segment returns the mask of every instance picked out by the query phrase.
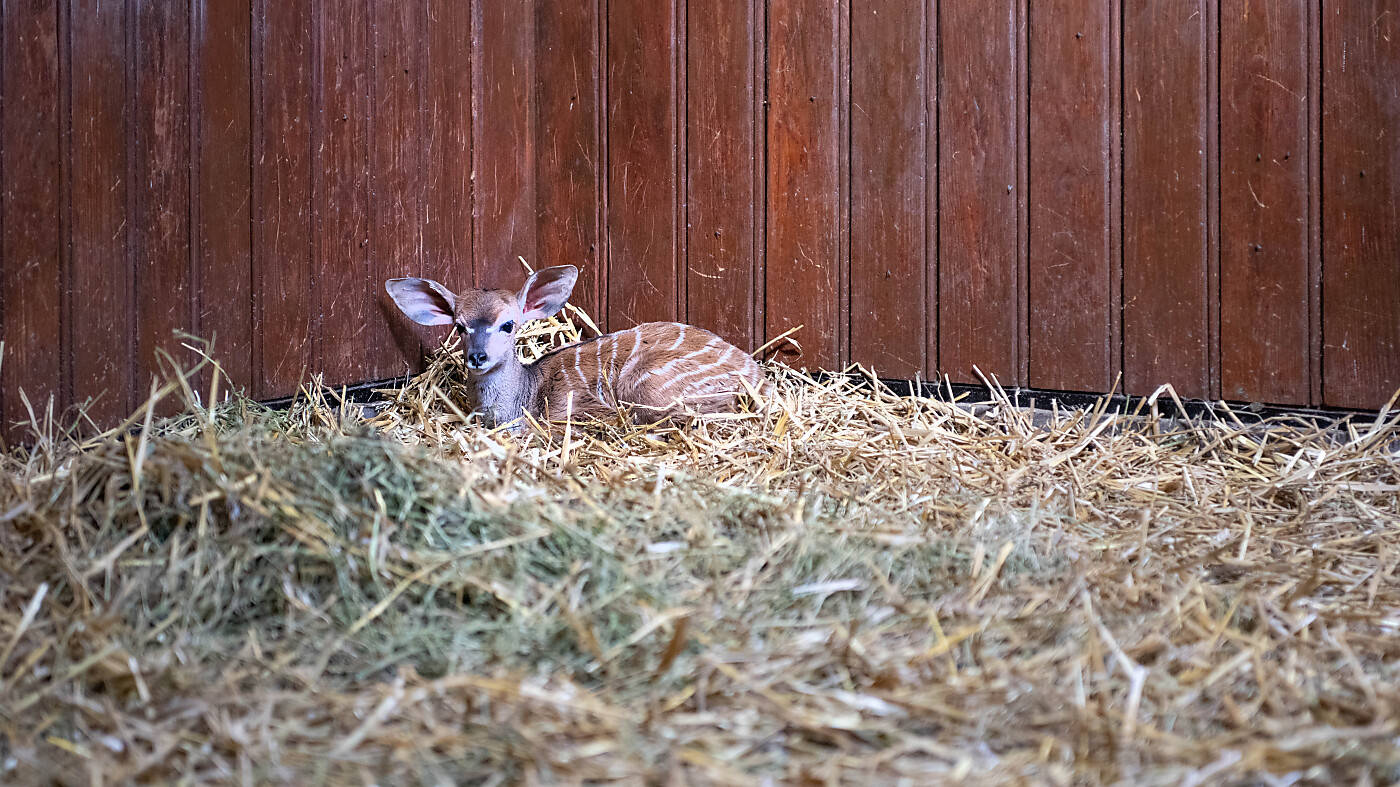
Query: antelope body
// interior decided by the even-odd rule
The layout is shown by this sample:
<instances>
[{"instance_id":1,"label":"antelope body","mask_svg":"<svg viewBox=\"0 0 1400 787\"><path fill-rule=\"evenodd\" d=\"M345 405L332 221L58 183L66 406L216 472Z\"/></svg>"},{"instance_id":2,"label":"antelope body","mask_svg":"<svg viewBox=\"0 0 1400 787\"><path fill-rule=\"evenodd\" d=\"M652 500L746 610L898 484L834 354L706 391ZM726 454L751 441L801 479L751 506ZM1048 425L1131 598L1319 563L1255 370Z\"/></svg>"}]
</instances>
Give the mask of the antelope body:
<instances>
[{"instance_id":1,"label":"antelope body","mask_svg":"<svg viewBox=\"0 0 1400 787\"><path fill-rule=\"evenodd\" d=\"M519 419L524 411L545 422L576 418L605 418L624 411L636 423L652 423L666 418L734 410L745 391L745 381L756 390L766 388L761 367L746 353L703 328L677 323L648 323L556 349L528 366L520 361L515 350L516 333L525 321L550 317L562 308L578 278L575 266L559 266L536 271L518 292L507 290L469 290L457 295L435 281L415 278L390 279L384 286L399 307L411 319L423 325L455 325L464 337L466 365L476 408L497 425Z\"/></svg>"}]
</instances>

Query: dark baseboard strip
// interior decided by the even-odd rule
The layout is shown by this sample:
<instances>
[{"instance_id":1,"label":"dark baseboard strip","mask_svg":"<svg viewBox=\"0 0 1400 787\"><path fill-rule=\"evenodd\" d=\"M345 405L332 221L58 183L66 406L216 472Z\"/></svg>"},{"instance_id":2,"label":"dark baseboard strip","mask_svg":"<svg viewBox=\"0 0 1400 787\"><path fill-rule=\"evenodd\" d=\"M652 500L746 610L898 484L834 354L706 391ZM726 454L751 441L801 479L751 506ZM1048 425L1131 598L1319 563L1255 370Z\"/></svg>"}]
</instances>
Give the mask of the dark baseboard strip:
<instances>
[{"instance_id":1,"label":"dark baseboard strip","mask_svg":"<svg viewBox=\"0 0 1400 787\"><path fill-rule=\"evenodd\" d=\"M344 403L367 404L379 398L376 392L383 389L403 387L410 378L403 376L350 385L330 387L324 389L331 400ZM273 409L286 409L303 397L299 391L296 395L263 401L262 404Z\"/></svg>"},{"instance_id":2,"label":"dark baseboard strip","mask_svg":"<svg viewBox=\"0 0 1400 787\"><path fill-rule=\"evenodd\" d=\"M1280 419L1294 419L1324 426L1350 420L1361 422L1374 420L1376 411L1288 407L1250 403L1232 403L1182 398L1181 404L1187 418L1232 420L1232 416L1247 424ZM1152 412L1148 397L1117 394L1109 395L1081 392L1014 387L1005 389L1005 397L1015 406L1047 410L1054 406L1066 410L1101 408L1104 412L1130 414ZM955 401L968 405L997 403L1001 399L993 390L983 385L958 383L941 383L880 378L879 384L897 396L919 395L941 401ZM331 399L357 404L368 404L378 398L375 391L404 386L408 377L397 377L327 389ZM862 388L872 387L871 378L862 375L819 372L813 378L824 383L843 376ZM1171 397L1158 397L1157 411L1164 416L1179 418L1182 414ZM276 410L289 408L299 395L263 402Z\"/></svg>"},{"instance_id":3,"label":"dark baseboard strip","mask_svg":"<svg viewBox=\"0 0 1400 787\"><path fill-rule=\"evenodd\" d=\"M1328 426L1350 420L1362 422L1375 420L1377 411L1291 407L1250 403L1181 399L1181 409L1170 396L1159 396L1156 405L1158 414L1169 417L1185 416L1190 419L1233 420L1232 416L1247 424L1283 419L1293 419ZM1138 396L1013 387L1004 389L1006 399L1016 406L1045 410L1054 406L1066 410L1100 408L1105 412L1127 414L1147 414L1153 412L1146 396ZM941 383L880 378L879 383L897 396L919 395L941 401L957 401L967 405L997 403L1001 398L991 389L981 384ZM814 377L821 382L844 376L863 387L872 387L871 377L818 372Z\"/></svg>"}]
</instances>

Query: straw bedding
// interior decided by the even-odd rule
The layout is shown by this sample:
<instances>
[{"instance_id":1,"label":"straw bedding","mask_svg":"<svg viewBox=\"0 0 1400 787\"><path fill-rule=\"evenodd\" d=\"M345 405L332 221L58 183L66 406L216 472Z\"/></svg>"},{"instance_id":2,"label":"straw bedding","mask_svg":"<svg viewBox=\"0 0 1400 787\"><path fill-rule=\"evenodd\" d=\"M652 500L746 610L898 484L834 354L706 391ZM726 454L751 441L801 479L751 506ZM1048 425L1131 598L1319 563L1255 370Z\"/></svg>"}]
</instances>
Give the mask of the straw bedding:
<instances>
[{"instance_id":1,"label":"straw bedding","mask_svg":"<svg viewBox=\"0 0 1400 787\"><path fill-rule=\"evenodd\" d=\"M272 411L238 397L204 408L182 374L161 392L190 410L165 421L139 411L127 429L80 441L46 422L34 447L5 455L0 508L0 782L603 783L1125 783L1144 784L1393 782L1400 778L1396 713L1400 692L1400 426L1392 415L1333 428L1292 421L1259 426L1090 411L1032 415L1005 402L975 409L772 368L777 391L760 411L700 421L686 429L577 425L556 436L489 433L461 411L458 370L449 351L370 414L313 385L290 411ZM573 316L536 327L527 354L578 335Z\"/></svg>"}]
</instances>

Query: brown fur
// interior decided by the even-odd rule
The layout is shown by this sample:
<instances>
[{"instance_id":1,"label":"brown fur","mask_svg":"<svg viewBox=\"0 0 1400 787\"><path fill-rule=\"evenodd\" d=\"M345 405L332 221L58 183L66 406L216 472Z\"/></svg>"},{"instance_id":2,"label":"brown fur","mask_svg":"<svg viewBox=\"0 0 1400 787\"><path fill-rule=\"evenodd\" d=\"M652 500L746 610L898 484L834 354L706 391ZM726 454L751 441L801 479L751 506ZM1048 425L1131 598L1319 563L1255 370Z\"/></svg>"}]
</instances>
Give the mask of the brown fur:
<instances>
[{"instance_id":1,"label":"brown fur","mask_svg":"<svg viewBox=\"0 0 1400 787\"><path fill-rule=\"evenodd\" d=\"M765 386L762 370L752 357L705 329L676 323L648 323L557 350L536 362L541 382L536 399L540 417L562 420L571 407L574 414L602 418L621 410L630 412L633 422L644 423L693 414L734 411L745 391L744 380L757 391Z\"/></svg>"},{"instance_id":2,"label":"brown fur","mask_svg":"<svg viewBox=\"0 0 1400 787\"><path fill-rule=\"evenodd\" d=\"M417 279L399 279L386 282L386 287L407 315L419 323L434 325L455 324L463 334L473 407L498 424L518 420L523 411L544 422L609 417L621 413L637 424L734 410L749 387L763 392L771 388L754 358L705 329L676 323L648 323L554 350L528 367L520 362L514 350L515 335L523 321L549 316L561 308L576 279L576 268L561 266L536 272L518 293L507 290L469 290L457 296L435 282Z\"/></svg>"}]
</instances>

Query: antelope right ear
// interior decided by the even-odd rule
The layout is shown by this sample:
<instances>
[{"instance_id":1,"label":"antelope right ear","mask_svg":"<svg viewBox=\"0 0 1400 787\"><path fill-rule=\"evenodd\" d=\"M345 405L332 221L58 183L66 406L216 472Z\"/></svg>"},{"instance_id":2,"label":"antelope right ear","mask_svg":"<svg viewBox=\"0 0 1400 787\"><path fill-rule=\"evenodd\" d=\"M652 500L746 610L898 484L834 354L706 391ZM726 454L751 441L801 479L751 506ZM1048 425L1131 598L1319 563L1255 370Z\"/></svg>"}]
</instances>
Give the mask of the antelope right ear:
<instances>
[{"instance_id":1,"label":"antelope right ear","mask_svg":"<svg viewBox=\"0 0 1400 787\"><path fill-rule=\"evenodd\" d=\"M519 292L518 299L524 321L548 318L562 309L572 291L578 277L578 268L572 265L563 265L543 269L533 274Z\"/></svg>"},{"instance_id":2,"label":"antelope right ear","mask_svg":"<svg viewBox=\"0 0 1400 787\"><path fill-rule=\"evenodd\" d=\"M421 325L447 325L452 323L455 306L455 295L444 286L433 280L417 278L398 278L385 281L385 289L399 308L408 318Z\"/></svg>"}]
</instances>

